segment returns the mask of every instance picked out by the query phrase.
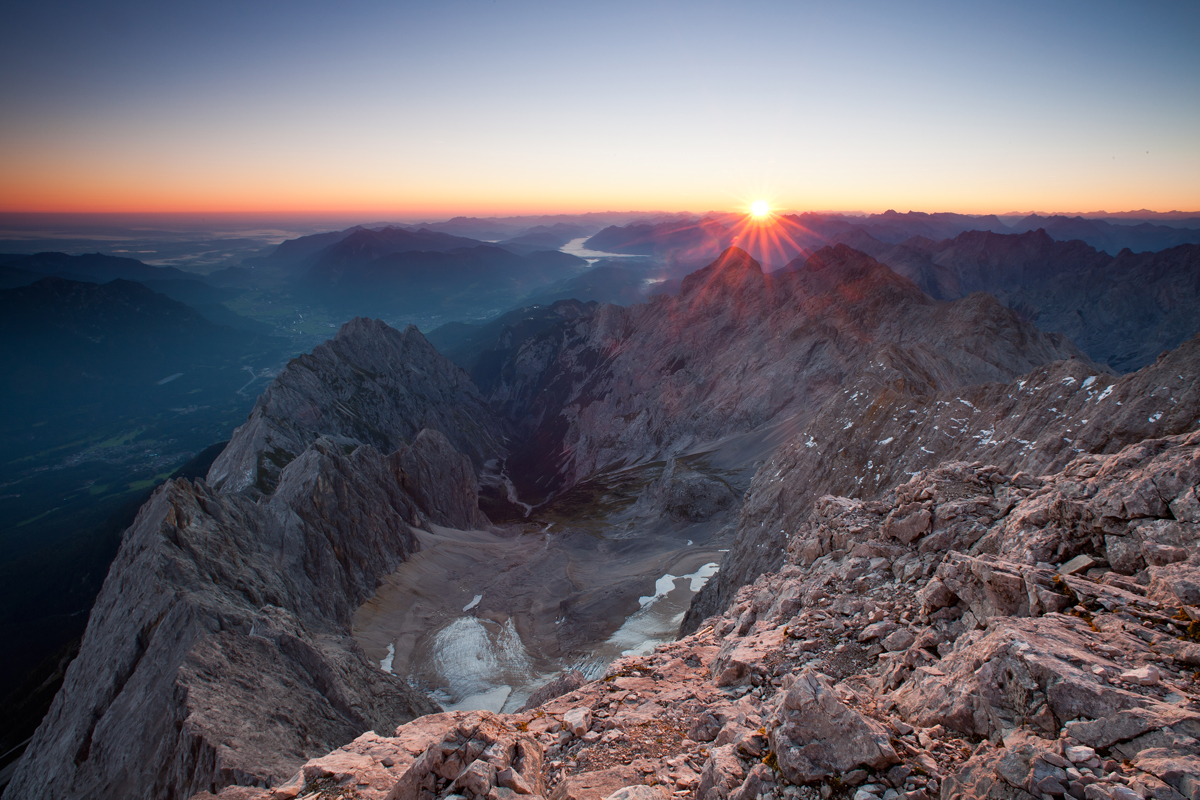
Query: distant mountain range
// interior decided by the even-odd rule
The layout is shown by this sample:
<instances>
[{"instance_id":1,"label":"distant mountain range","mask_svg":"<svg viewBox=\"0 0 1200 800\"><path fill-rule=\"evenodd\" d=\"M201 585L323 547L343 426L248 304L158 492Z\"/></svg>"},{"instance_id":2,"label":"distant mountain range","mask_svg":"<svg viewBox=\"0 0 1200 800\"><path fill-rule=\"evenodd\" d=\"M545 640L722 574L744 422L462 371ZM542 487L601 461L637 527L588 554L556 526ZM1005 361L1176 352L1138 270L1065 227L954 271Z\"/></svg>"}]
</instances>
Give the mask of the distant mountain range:
<instances>
[{"instance_id":1,"label":"distant mountain range","mask_svg":"<svg viewBox=\"0 0 1200 800\"><path fill-rule=\"evenodd\" d=\"M1052 216L1046 217L1032 215L1012 225L1011 231L1018 234L1043 228L1053 239L1064 241L1075 239L1081 240L1098 249L1114 255L1127 248L1135 252L1158 251L1179 245L1200 243L1200 219L1185 220L1195 225L1180 227L1147 222L1115 224L1101 219L1088 219L1081 217Z\"/></svg>"},{"instance_id":2,"label":"distant mountain range","mask_svg":"<svg viewBox=\"0 0 1200 800\"><path fill-rule=\"evenodd\" d=\"M799 256L806 256L835 241L848 241L851 234L861 233L883 243L896 244L916 236L941 241L972 230L996 233L1021 233L1042 228L1056 241L1080 240L1113 256L1127 248L1137 251L1157 251L1183 244L1200 244L1200 227L1184 228L1128 219L1119 224L1097 219L1028 216L1009 226L995 215L975 216L956 214L889 211L864 217L810 213L779 216L763 225L738 215L714 215L690 220L608 227L584 242L589 249L616 253L645 255L678 265L695 268L715 258L725 247L736 245L748 251L770 269L777 269Z\"/></svg>"},{"instance_id":3,"label":"distant mountain range","mask_svg":"<svg viewBox=\"0 0 1200 800\"><path fill-rule=\"evenodd\" d=\"M10 429L56 413L74 412L96 404L119 404L125 407L160 404L159 395L170 395L176 402L185 404L192 389L210 390L216 382L227 382L234 388L245 382L242 366L252 364L244 359L263 343L227 327L215 325L193 309L135 282L117 279L103 284L46 278L27 286L0 291L0 340L3 344L6 368L0 376L0 392L4 398L4 427ZM286 342L274 339L268 347L282 351Z\"/></svg>"},{"instance_id":4,"label":"distant mountain range","mask_svg":"<svg viewBox=\"0 0 1200 800\"><path fill-rule=\"evenodd\" d=\"M517 303L533 291L585 269L585 260L556 250L537 250L522 256L500 247L433 233L439 249L391 249L397 236L382 237L362 230L337 243L322 254L300 279L304 291L329 307L352 313L392 316L399 314L432 314L476 316L490 309L502 310Z\"/></svg>"},{"instance_id":5,"label":"distant mountain range","mask_svg":"<svg viewBox=\"0 0 1200 800\"><path fill-rule=\"evenodd\" d=\"M101 284L116 280L138 282L158 293L188 305L212 323L251 333L272 334L273 327L235 313L223 304L240 293L213 285L197 274L170 267L151 266L135 259L100 254L70 255L58 252L44 252L31 255L0 255L0 290L27 286L49 276L76 281Z\"/></svg>"},{"instance_id":6,"label":"distant mountain range","mask_svg":"<svg viewBox=\"0 0 1200 800\"><path fill-rule=\"evenodd\" d=\"M1115 257L1077 240L1057 241L1042 229L1015 235L973 231L938 241L918 236L897 244L886 244L857 229L835 237L889 265L936 299L951 300L979 291L988 292L1044 329L1066 334L1094 359L1120 371L1129 371L1153 362L1161 352L1173 349L1196 333L1200 310L1200 244L1184 244L1157 252L1135 253L1124 249Z\"/></svg>"},{"instance_id":7,"label":"distant mountain range","mask_svg":"<svg viewBox=\"0 0 1200 800\"><path fill-rule=\"evenodd\" d=\"M69 255L59 252L43 252L31 255L0 255L0 267L40 276L52 275L58 277L97 283L102 283L116 279L135 281L152 280L195 280L198 275L170 267L151 266L135 259L99 254Z\"/></svg>"}]
</instances>

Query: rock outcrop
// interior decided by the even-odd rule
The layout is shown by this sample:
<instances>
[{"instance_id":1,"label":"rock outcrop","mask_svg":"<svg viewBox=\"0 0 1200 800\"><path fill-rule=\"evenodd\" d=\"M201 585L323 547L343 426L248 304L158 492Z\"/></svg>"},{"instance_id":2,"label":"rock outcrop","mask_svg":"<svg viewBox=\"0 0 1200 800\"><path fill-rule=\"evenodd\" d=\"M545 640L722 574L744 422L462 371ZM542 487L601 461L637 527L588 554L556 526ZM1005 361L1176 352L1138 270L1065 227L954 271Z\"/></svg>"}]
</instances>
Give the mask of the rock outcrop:
<instances>
[{"instance_id":1,"label":"rock outcrop","mask_svg":"<svg viewBox=\"0 0 1200 800\"><path fill-rule=\"evenodd\" d=\"M332 340L291 361L257 401L246 424L239 427L206 476L210 485L223 492L235 492L252 488L265 494L273 491L281 470L322 434L352 444L368 444L387 454L410 442L423 428L441 432L454 449L469 456L477 468L503 453L503 428L466 374L436 351L414 325L400 332L377 320L358 318L346 323Z\"/></svg>"},{"instance_id":2,"label":"rock outcrop","mask_svg":"<svg viewBox=\"0 0 1200 800\"><path fill-rule=\"evenodd\" d=\"M1200 783L1200 694L1191 674L1200 664L1199 611L1189 603L1200 579L1200 524L1190 518L1200 473L1200 431L1146 440L1106 454L1080 454L1056 472L1033 476L979 463L949 462L918 474L874 501L824 495L786 536L787 564L738 591L734 605L690 635L642 657L623 657L600 679L520 713L486 718L501 746L462 756L463 718L443 714L409 723L387 738L372 733L306 766L285 786L272 790L230 787L221 798L338 797L353 789L362 798L425 796L503 797L547 795L554 800L684 796L708 800L815 800L837 796L868 800L1032 800L1176 800L1195 797ZM1110 568L1113 541L1137 535L1170 538L1187 556L1164 567L1144 566L1128 575ZM526 771L509 785L499 778L500 764L517 742L542 761L541 784ZM452 756L458 760L429 779L430 766Z\"/></svg>"}]
</instances>

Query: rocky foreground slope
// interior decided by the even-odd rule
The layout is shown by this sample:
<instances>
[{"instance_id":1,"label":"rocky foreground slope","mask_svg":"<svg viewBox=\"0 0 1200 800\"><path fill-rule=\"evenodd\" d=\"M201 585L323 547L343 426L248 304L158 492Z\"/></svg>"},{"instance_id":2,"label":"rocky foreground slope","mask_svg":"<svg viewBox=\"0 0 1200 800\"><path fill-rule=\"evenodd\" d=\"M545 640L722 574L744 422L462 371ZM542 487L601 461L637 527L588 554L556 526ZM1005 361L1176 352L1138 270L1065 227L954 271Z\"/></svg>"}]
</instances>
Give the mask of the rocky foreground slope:
<instances>
[{"instance_id":1,"label":"rocky foreground slope","mask_svg":"<svg viewBox=\"0 0 1200 800\"><path fill-rule=\"evenodd\" d=\"M1135 443L1108 455L1081 454L1052 475L1011 474L991 464L951 462L926 470L873 502L826 495L786 538L787 564L740 590L733 606L692 634L647 656L616 661L603 679L573 689L529 711L508 715L465 712L427 716L384 736L371 732L307 765L285 785L272 789L226 787L220 798L486 798L547 797L558 800L694 797L702 800L853 797L857 800L1024 800L1175 800L1200 797L1200 693L1195 680L1200 661L1200 431Z\"/></svg>"}]
</instances>

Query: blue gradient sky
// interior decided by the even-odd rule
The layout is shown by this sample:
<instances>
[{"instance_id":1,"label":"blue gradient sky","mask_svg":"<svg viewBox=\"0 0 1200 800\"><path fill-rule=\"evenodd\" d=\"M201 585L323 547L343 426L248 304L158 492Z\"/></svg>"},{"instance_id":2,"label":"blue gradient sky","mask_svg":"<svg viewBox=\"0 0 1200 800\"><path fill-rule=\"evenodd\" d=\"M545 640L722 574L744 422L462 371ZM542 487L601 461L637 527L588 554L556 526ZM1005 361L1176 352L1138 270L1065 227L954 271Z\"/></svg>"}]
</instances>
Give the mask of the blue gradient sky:
<instances>
[{"instance_id":1,"label":"blue gradient sky","mask_svg":"<svg viewBox=\"0 0 1200 800\"><path fill-rule=\"evenodd\" d=\"M764 195L778 208L994 211L1200 208L1200 2L1019 2L997 3L546 3L491 1L434 3L5 3L0 76L0 210L253 211L354 211L395 214L552 212L615 209L737 209Z\"/></svg>"}]
</instances>

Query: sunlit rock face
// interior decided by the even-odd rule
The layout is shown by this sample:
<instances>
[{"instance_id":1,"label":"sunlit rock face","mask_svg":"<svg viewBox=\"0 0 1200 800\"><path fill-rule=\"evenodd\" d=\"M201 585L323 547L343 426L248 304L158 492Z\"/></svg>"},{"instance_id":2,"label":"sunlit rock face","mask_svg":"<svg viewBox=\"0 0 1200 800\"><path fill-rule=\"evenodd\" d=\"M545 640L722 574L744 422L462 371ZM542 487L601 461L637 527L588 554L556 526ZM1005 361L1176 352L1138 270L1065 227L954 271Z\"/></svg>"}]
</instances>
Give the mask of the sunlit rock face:
<instances>
[{"instance_id":1,"label":"sunlit rock face","mask_svg":"<svg viewBox=\"0 0 1200 800\"><path fill-rule=\"evenodd\" d=\"M797 426L811 420L842 386L862 376L898 391L916 393L991 381L1005 381L1052 360L1084 356L1062 337L1044 334L990 298L976 295L951 304L934 302L909 281L867 256L843 245L818 251L798 271L765 276L757 262L736 248L729 248L715 263L685 278L680 294L628 309L603 305L590 316L573 319L511 351L502 372L506 379L488 394L495 408L519 427L510 462L524 494L543 495L611 463L650 460L784 421Z\"/></svg>"}]
</instances>

